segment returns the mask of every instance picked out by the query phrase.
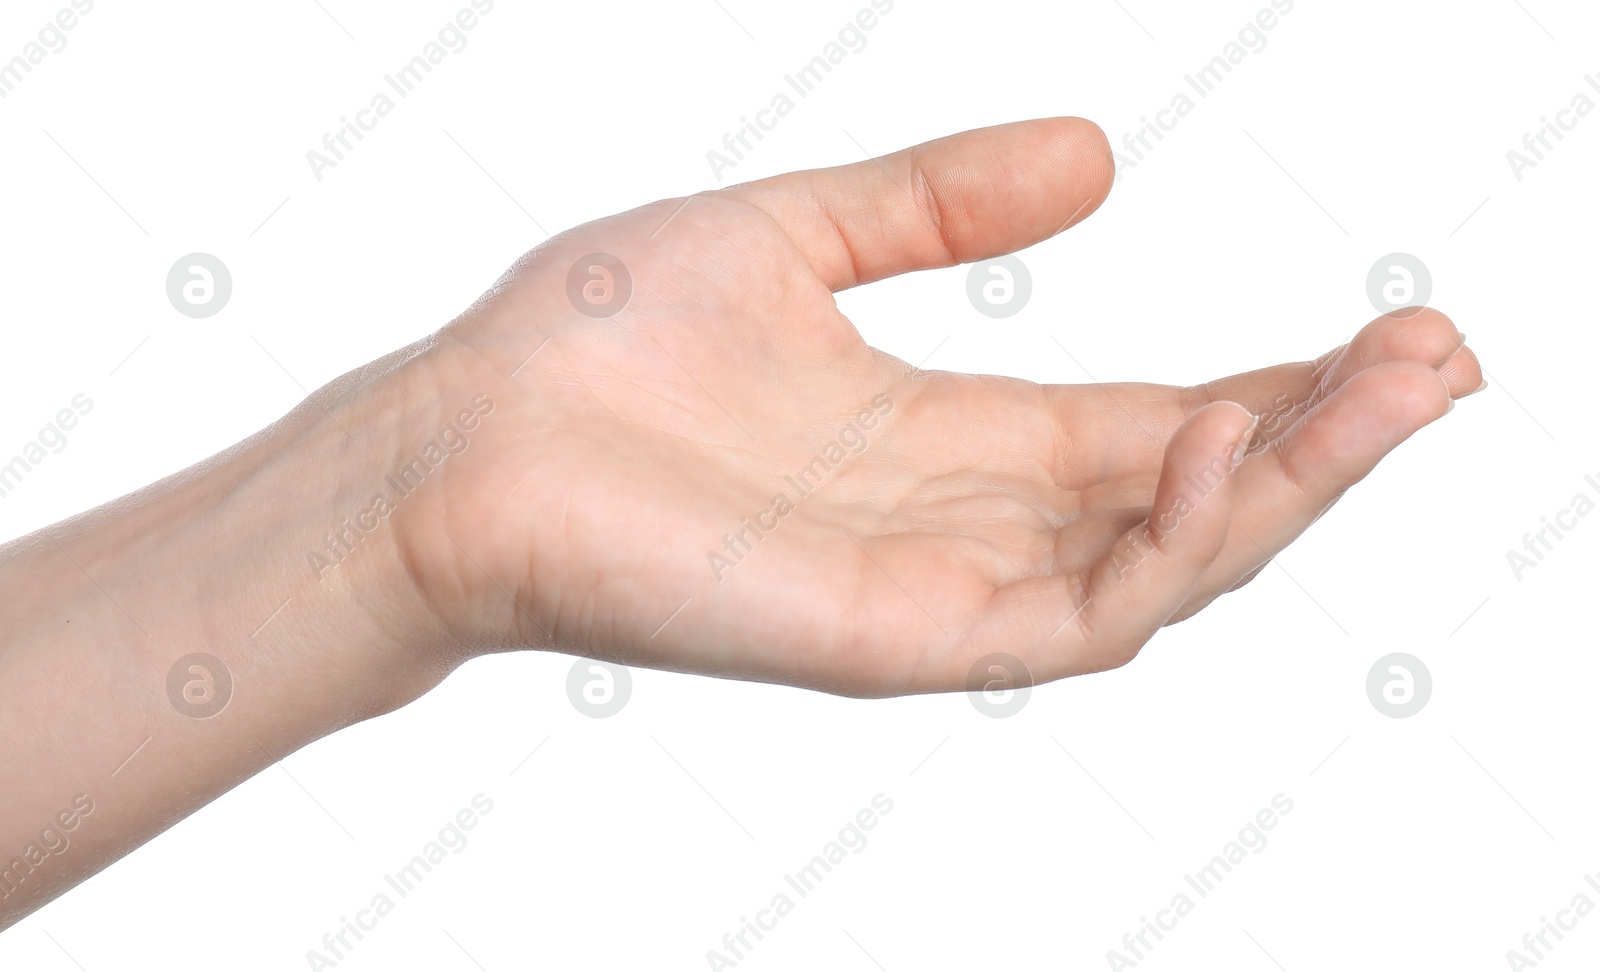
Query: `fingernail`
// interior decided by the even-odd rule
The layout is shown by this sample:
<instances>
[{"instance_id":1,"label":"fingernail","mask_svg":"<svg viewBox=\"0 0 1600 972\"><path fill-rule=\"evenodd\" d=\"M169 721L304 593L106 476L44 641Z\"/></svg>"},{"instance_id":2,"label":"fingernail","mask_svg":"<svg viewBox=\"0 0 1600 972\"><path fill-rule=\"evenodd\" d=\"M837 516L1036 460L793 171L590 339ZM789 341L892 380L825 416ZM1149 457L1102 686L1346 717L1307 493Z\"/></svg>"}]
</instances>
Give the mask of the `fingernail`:
<instances>
[{"instance_id":1,"label":"fingernail","mask_svg":"<svg viewBox=\"0 0 1600 972\"><path fill-rule=\"evenodd\" d=\"M1241 435L1233 451L1230 461L1230 470L1237 469L1247 456L1251 442L1262 421L1262 415L1253 413L1251 422Z\"/></svg>"},{"instance_id":2,"label":"fingernail","mask_svg":"<svg viewBox=\"0 0 1600 972\"><path fill-rule=\"evenodd\" d=\"M1487 389L1489 385L1487 379L1484 379L1478 387L1460 397L1467 397L1483 391Z\"/></svg>"},{"instance_id":3,"label":"fingernail","mask_svg":"<svg viewBox=\"0 0 1600 972\"><path fill-rule=\"evenodd\" d=\"M1438 369L1435 369L1435 375L1441 382L1451 407L1454 405L1454 394L1447 379ZM1447 408L1446 415L1450 409Z\"/></svg>"},{"instance_id":4,"label":"fingernail","mask_svg":"<svg viewBox=\"0 0 1600 972\"><path fill-rule=\"evenodd\" d=\"M1461 351L1466 345L1467 339L1465 333L1458 333L1459 341L1455 348L1434 366L1437 369L1443 367Z\"/></svg>"}]
</instances>

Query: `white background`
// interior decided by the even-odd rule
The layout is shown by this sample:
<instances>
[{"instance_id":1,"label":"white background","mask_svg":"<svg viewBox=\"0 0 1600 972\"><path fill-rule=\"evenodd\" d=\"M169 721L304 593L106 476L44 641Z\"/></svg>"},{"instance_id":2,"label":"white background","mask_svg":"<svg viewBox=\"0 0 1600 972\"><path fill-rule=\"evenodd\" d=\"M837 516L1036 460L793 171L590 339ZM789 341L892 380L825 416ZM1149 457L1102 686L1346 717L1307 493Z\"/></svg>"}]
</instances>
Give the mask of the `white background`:
<instances>
[{"instance_id":1,"label":"white background","mask_svg":"<svg viewBox=\"0 0 1600 972\"><path fill-rule=\"evenodd\" d=\"M1018 716L986 719L960 694L873 702L637 670L631 703L609 720L582 716L565 697L568 656L524 654L471 662L421 702L292 755L0 937L0 968L295 969L480 791L495 802L463 852L446 860L356 947L339 969L694 969L878 792L895 802L870 839L770 933L739 969L1107 968L1107 955L1280 792L1295 809L1158 947L1140 969L1492 969L1598 871L1594 599L1600 517L1591 517L1518 582L1505 557L1599 475L1592 402L1598 112L1518 182L1505 155L1600 73L1600 12L1575 0L1299 1L1249 57L1134 169L1088 223L1022 254L1035 280L1032 301L1018 317L991 321L967 304L964 267L889 281L841 297L870 342L926 366L1076 383L1093 377L1189 383L1325 351L1373 318L1365 275L1382 254L1409 251L1432 269L1434 295L1482 356L1491 387L1409 442L1247 589L1161 635L1126 669L1037 688ZM8 457L80 391L96 403L69 441L0 502L0 536L14 537L125 493L225 447L285 412L310 389L449 320L546 231L717 184L705 155L839 32L866 0L497 3L477 28L345 161L316 181L304 157L466 2L101 3L0 104L1 454ZM853 160L967 128L1058 113L1095 118L1115 143L1168 100L1267 3L1148 0L898 2L853 53L729 175L734 180ZM173 312L163 285L174 260L199 250L231 268L235 292L221 315L196 321ZM1393 650L1417 654L1433 673L1433 700L1413 719L1387 719L1367 700L1366 671ZM0 10L0 59L14 56L65 1L15 0ZM1600 911L1562 940L1542 969L1590 969L1600 957Z\"/></svg>"}]
</instances>

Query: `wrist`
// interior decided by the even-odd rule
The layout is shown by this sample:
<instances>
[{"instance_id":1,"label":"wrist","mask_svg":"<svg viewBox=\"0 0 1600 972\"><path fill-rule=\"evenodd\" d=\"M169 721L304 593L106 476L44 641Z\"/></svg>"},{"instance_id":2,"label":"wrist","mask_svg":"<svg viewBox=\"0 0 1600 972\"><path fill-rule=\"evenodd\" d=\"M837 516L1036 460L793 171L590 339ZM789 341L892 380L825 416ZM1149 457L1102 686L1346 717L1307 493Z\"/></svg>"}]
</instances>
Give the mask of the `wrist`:
<instances>
[{"instance_id":1,"label":"wrist","mask_svg":"<svg viewBox=\"0 0 1600 972\"><path fill-rule=\"evenodd\" d=\"M9 805L0 826L0 846L14 854L65 806L76 806L90 819L73 834L71 868L37 856L0 885L0 929L82 877L82 861L107 862L294 750L343 727L406 703L436 683L454 662L438 650L446 635L411 589L391 531L375 529L356 541L339 565L317 576L308 553L365 498L398 452L396 429L431 402L426 368L381 362L336 381L282 420L212 459L104 506L0 547L0 590L10 608L0 629L0 706L13 730L0 778Z\"/></svg>"},{"instance_id":2,"label":"wrist","mask_svg":"<svg viewBox=\"0 0 1600 972\"><path fill-rule=\"evenodd\" d=\"M336 379L270 427L199 465L133 494L91 519L93 543L74 544L75 520L51 529L82 570L123 604L144 630L138 641L161 676L177 657L206 651L231 669L239 705L294 712L303 715L299 734L280 740L291 747L411 701L442 678L455 663L441 647L447 633L417 594L397 542L399 509L373 516L374 497L393 493L386 480L400 467L405 429L432 422L437 396L427 364L409 349Z\"/></svg>"},{"instance_id":3,"label":"wrist","mask_svg":"<svg viewBox=\"0 0 1600 972\"><path fill-rule=\"evenodd\" d=\"M232 630L258 631L250 640L273 646L287 664L280 676L298 683L329 711L330 730L403 706L431 688L468 655L420 587L420 574L403 537L432 515L441 465L460 444L438 435L452 406L427 343L420 343L335 379L233 456L246 474L236 491L212 498L223 531L239 537L253 598L242 601L221 621Z\"/></svg>"}]
</instances>

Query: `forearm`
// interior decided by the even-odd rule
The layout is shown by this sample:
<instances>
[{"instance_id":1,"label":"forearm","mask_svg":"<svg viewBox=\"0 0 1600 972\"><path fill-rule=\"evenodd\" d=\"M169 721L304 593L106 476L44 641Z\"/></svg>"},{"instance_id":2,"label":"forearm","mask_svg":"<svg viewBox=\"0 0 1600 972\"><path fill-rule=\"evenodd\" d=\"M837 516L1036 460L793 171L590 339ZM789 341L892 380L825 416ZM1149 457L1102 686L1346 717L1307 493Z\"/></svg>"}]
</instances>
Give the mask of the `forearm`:
<instances>
[{"instance_id":1,"label":"forearm","mask_svg":"<svg viewBox=\"0 0 1600 972\"><path fill-rule=\"evenodd\" d=\"M286 754L328 733L407 702L443 675L415 646L436 634L421 603L411 595L390 523L354 532L345 526L369 505L401 450L394 441L406 410L434 408L424 369L406 369L406 352L335 382L274 426L222 454L148 488L0 547L0 733L7 742L0 763L0 928L9 924ZM334 563L326 540L332 532L344 556Z\"/></svg>"}]
</instances>

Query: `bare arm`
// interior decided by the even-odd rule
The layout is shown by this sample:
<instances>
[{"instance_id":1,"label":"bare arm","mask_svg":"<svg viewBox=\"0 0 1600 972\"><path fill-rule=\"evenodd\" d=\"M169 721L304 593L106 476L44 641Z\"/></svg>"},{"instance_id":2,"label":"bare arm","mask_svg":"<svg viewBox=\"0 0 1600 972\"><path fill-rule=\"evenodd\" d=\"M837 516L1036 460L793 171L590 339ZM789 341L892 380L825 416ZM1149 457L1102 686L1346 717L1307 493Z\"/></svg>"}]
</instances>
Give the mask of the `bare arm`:
<instances>
[{"instance_id":1,"label":"bare arm","mask_svg":"<svg viewBox=\"0 0 1600 972\"><path fill-rule=\"evenodd\" d=\"M649 205L563 233L530 252L474 307L429 339L336 381L273 427L210 461L131 496L0 548L1 915L9 923L297 747L419 696L474 653L550 647L631 664L870 696L967 689L999 667L1028 684L1125 665L1156 632L1241 586L1399 444L1483 384L1476 358L1448 317L1424 308L1383 316L1325 355L1183 388L1139 383L1071 386L920 370L866 345L832 293L906 271L983 260L1043 241L1093 212L1112 187L1111 151L1093 123L1063 117L966 132L877 159Z\"/></svg>"},{"instance_id":2,"label":"bare arm","mask_svg":"<svg viewBox=\"0 0 1600 972\"><path fill-rule=\"evenodd\" d=\"M410 423L408 399L432 402L418 359L405 352L336 382L279 423L225 453L146 489L0 547L0 729L6 741L0 764L0 925L9 925L271 763L323 735L406 702L432 683L409 667L404 646L432 640L434 681L445 671L440 632L406 595L391 530L364 533L356 555L318 579L305 555L365 506L379 484L367 472L393 465L397 426Z\"/></svg>"}]
</instances>

